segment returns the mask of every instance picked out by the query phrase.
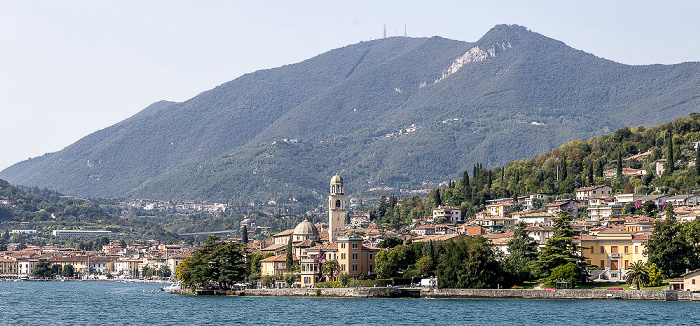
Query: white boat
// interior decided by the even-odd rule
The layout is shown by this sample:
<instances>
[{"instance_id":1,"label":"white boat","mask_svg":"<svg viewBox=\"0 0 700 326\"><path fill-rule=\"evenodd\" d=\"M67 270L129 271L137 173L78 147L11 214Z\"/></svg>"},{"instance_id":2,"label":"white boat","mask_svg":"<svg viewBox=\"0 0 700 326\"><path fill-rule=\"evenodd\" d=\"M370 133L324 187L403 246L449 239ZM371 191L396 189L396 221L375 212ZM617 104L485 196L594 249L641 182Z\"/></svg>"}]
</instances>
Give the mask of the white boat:
<instances>
[{"instance_id":1,"label":"white boat","mask_svg":"<svg viewBox=\"0 0 700 326\"><path fill-rule=\"evenodd\" d=\"M181 289L181 285L178 281L177 283L173 283L170 285L163 288L163 290L169 293L173 293L180 290Z\"/></svg>"}]
</instances>

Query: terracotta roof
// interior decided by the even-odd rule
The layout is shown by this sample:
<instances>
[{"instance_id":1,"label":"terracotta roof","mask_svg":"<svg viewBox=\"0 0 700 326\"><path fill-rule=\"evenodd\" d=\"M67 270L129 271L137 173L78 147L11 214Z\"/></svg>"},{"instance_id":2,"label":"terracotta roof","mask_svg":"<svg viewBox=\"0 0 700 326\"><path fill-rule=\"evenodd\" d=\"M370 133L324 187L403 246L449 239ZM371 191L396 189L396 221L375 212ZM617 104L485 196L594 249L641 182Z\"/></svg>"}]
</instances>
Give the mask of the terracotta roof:
<instances>
[{"instance_id":1,"label":"terracotta roof","mask_svg":"<svg viewBox=\"0 0 700 326\"><path fill-rule=\"evenodd\" d=\"M626 230L626 228L618 226L617 226L610 228L606 228L598 232L600 234L631 234L630 232Z\"/></svg>"},{"instance_id":2,"label":"terracotta roof","mask_svg":"<svg viewBox=\"0 0 700 326\"><path fill-rule=\"evenodd\" d=\"M289 229L284 231L283 231L273 235L273 237L277 237L286 236L292 235L294 231L294 229Z\"/></svg>"},{"instance_id":3,"label":"terracotta roof","mask_svg":"<svg viewBox=\"0 0 700 326\"><path fill-rule=\"evenodd\" d=\"M259 261L262 263L263 262L286 262L286 254L282 254L280 255L272 256L264 259ZM292 255L292 260L296 262L297 258L295 255Z\"/></svg>"}]
</instances>

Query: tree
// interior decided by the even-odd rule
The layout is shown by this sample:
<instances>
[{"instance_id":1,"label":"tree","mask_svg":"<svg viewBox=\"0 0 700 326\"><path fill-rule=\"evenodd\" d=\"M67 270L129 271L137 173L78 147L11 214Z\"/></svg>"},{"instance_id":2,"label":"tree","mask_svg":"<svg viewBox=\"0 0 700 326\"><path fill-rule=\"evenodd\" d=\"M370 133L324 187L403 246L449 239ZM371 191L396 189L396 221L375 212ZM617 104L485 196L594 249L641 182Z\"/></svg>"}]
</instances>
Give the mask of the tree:
<instances>
[{"instance_id":1,"label":"tree","mask_svg":"<svg viewBox=\"0 0 700 326\"><path fill-rule=\"evenodd\" d=\"M399 245L403 244L403 240L397 237L387 237L379 242L377 245L378 248L393 248Z\"/></svg>"},{"instance_id":2,"label":"tree","mask_svg":"<svg viewBox=\"0 0 700 326\"><path fill-rule=\"evenodd\" d=\"M36 264L31 274L31 275L35 277L46 278L52 277L51 272L51 270L49 262L44 258L40 258Z\"/></svg>"},{"instance_id":3,"label":"tree","mask_svg":"<svg viewBox=\"0 0 700 326\"><path fill-rule=\"evenodd\" d=\"M675 159L673 141L673 135L672 128L669 128L669 138L667 144L667 170L671 175L675 170Z\"/></svg>"},{"instance_id":4,"label":"tree","mask_svg":"<svg viewBox=\"0 0 700 326\"><path fill-rule=\"evenodd\" d=\"M618 180L622 180L623 176L622 154L621 152L622 151L618 151L617 168L617 172L616 170Z\"/></svg>"},{"instance_id":5,"label":"tree","mask_svg":"<svg viewBox=\"0 0 700 326\"><path fill-rule=\"evenodd\" d=\"M219 238L214 236L209 236L204 245L195 251L192 257L184 259L178 266L176 270L177 277L182 281L185 286L202 286L210 283L214 283L220 288L228 289L235 283L244 281L247 267L244 258L243 245L235 242L218 242Z\"/></svg>"},{"instance_id":6,"label":"tree","mask_svg":"<svg viewBox=\"0 0 700 326\"><path fill-rule=\"evenodd\" d=\"M574 263L578 265L582 265L583 257L578 254L579 250L579 246L573 241L574 232L570 225L572 218L568 212L562 211L559 217L553 219L554 224L553 228L554 234L548 239L546 244L539 255L538 259L531 264L532 271L535 277L543 278L548 277L553 270L558 267L570 263ZM579 276L583 279L583 274Z\"/></svg>"},{"instance_id":7,"label":"tree","mask_svg":"<svg viewBox=\"0 0 700 326\"><path fill-rule=\"evenodd\" d=\"M628 272L625 277L626 281L629 285L635 284L637 289L640 290L640 284L644 284L648 283L650 279L648 271L646 266L640 262L634 262L630 264Z\"/></svg>"},{"instance_id":8,"label":"tree","mask_svg":"<svg viewBox=\"0 0 700 326\"><path fill-rule=\"evenodd\" d=\"M74 266L70 264L68 264L64 266L61 274L64 278L65 277L69 278L74 276Z\"/></svg>"},{"instance_id":9,"label":"tree","mask_svg":"<svg viewBox=\"0 0 700 326\"><path fill-rule=\"evenodd\" d=\"M559 180L566 180L568 176L567 169L567 159L565 155L562 157L561 168L561 179Z\"/></svg>"},{"instance_id":10,"label":"tree","mask_svg":"<svg viewBox=\"0 0 700 326\"><path fill-rule=\"evenodd\" d=\"M649 278L648 282L647 282L642 285L646 286L653 287L659 286L662 284L663 280L662 272L657 268L656 264L651 263L647 263L647 270Z\"/></svg>"},{"instance_id":11,"label":"tree","mask_svg":"<svg viewBox=\"0 0 700 326\"><path fill-rule=\"evenodd\" d=\"M471 188L468 173L466 169L463 173L463 176L462 181L463 187L462 200L465 201L471 201Z\"/></svg>"},{"instance_id":12,"label":"tree","mask_svg":"<svg viewBox=\"0 0 700 326\"><path fill-rule=\"evenodd\" d=\"M582 271L580 266L573 262L569 262L565 264L558 266L551 271L549 278L549 285L554 285L558 282L566 282L571 283L572 287L576 285L581 279Z\"/></svg>"},{"instance_id":13,"label":"tree","mask_svg":"<svg viewBox=\"0 0 700 326\"><path fill-rule=\"evenodd\" d=\"M684 236L683 227L672 215L672 206L667 202L667 218L654 223L654 230L650 237L645 249L649 257L648 262L656 265L666 277L676 277L684 273L686 269L691 269L697 264L697 260L691 246Z\"/></svg>"},{"instance_id":14,"label":"tree","mask_svg":"<svg viewBox=\"0 0 700 326\"><path fill-rule=\"evenodd\" d=\"M293 242L293 235L290 235L289 237L287 246L286 251L286 270L289 271L291 270L293 263L293 250L292 246Z\"/></svg>"},{"instance_id":15,"label":"tree","mask_svg":"<svg viewBox=\"0 0 700 326\"><path fill-rule=\"evenodd\" d=\"M491 246L485 238L479 236L475 237L461 237L455 240L447 241L444 244L445 253L440 256L437 271L437 275L440 281L438 285L442 288L493 288L500 284L504 285L504 281L500 264L496 261L494 252Z\"/></svg>"},{"instance_id":16,"label":"tree","mask_svg":"<svg viewBox=\"0 0 700 326\"><path fill-rule=\"evenodd\" d=\"M339 281L343 287L347 286L349 281L350 281L351 277L348 273L341 273L338 275L338 279Z\"/></svg>"},{"instance_id":17,"label":"tree","mask_svg":"<svg viewBox=\"0 0 700 326\"><path fill-rule=\"evenodd\" d=\"M694 152L696 152L695 167L696 175L699 176L700 176L700 148L699 148ZM700 180L699 181L700 183Z\"/></svg>"},{"instance_id":18,"label":"tree","mask_svg":"<svg viewBox=\"0 0 700 326\"><path fill-rule=\"evenodd\" d=\"M284 276L284 280L288 287L292 287L294 283L295 280L298 279L299 274L293 273L285 273Z\"/></svg>"},{"instance_id":19,"label":"tree","mask_svg":"<svg viewBox=\"0 0 700 326\"><path fill-rule=\"evenodd\" d=\"M340 271L340 266L337 260L328 260L324 262L323 261L321 268L321 270L324 275L328 275L328 281L332 280L336 272Z\"/></svg>"},{"instance_id":20,"label":"tree","mask_svg":"<svg viewBox=\"0 0 700 326\"><path fill-rule=\"evenodd\" d=\"M507 243L509 255L504 262L504 268L509 274L513 275L517 282L521 283L530 279L531 278L530 265L537 257L538 243L528 235L526 229L527 225L525 222L521 222L516 225L513 236L509 242Z\"/></svg>"},{"instance_id":21,"label":"tree","mask_svg":"<svg viewBox=\"0 0 700 326\"><path fill-rule=\"evenodd\" d=\"M245 226L242 226L241 231L242 242L245 244L246 244L249 242L248 235L247 226L243 225Z\"/></svg>"}]
</instances>

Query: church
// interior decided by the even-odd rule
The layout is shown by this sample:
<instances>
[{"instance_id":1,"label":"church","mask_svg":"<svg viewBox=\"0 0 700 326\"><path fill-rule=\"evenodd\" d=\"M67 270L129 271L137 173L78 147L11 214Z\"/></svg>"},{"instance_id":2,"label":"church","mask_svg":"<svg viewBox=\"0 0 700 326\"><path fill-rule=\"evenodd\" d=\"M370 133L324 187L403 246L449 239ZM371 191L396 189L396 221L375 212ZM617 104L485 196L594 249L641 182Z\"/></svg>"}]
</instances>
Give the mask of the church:
<instances>
[{"instance_id":1,"label":"church","mask_svg":"<svg viewBox=\"0 0 700 326\"><path fill-rule=\"evenodd\" d=\"M339 274L346 273L355 278L362 274L371 277L376 276L374 259L379 249L364 245L361 237L346 233L345 223L346 209L346 198L344 192L344 183L342 178L336 174L330 179L330 190L328 198L328 240L324 242L315 225L307 220L302 221L292 230L287 230L275 235L275 243L271 248L280 256L291 238L295 259L295 264L301 264L301 287L313 287L317 282L337 281ZM286 268L276 255L260 262L264 265L273 264L273 266L263 266L263 275L281 276ZM324 264L336 264L337 269L332 277L323 273Z\"/></svg>"}]
</instances>

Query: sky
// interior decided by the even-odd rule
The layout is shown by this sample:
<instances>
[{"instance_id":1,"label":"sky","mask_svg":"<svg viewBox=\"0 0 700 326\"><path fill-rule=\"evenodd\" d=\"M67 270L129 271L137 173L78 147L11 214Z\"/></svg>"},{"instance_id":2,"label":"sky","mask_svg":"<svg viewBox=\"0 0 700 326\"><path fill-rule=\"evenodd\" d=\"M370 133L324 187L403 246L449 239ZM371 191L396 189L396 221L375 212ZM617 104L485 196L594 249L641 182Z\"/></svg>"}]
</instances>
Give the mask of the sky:
<instances>
[{"instance_id":1,"label":"sky","mask_svg":"<svg viewBox=\"0 0 700 326\"><path fill-rule=\"evenodd\" d=\"M476 41L496 24L518 24L580 50L624 64L671 64L700 60L700 1L537 1L439 1L362 1L208 1L128 1L44 1L0 0L0 170L18 162L62 149L83 137L132 116L150 104L159 100L182 101L247 73L299 62L335 48L382 37L385 25L387 36L404 35L415 37L437 36L471 42Z\"/></svg>"}]
</instances>

